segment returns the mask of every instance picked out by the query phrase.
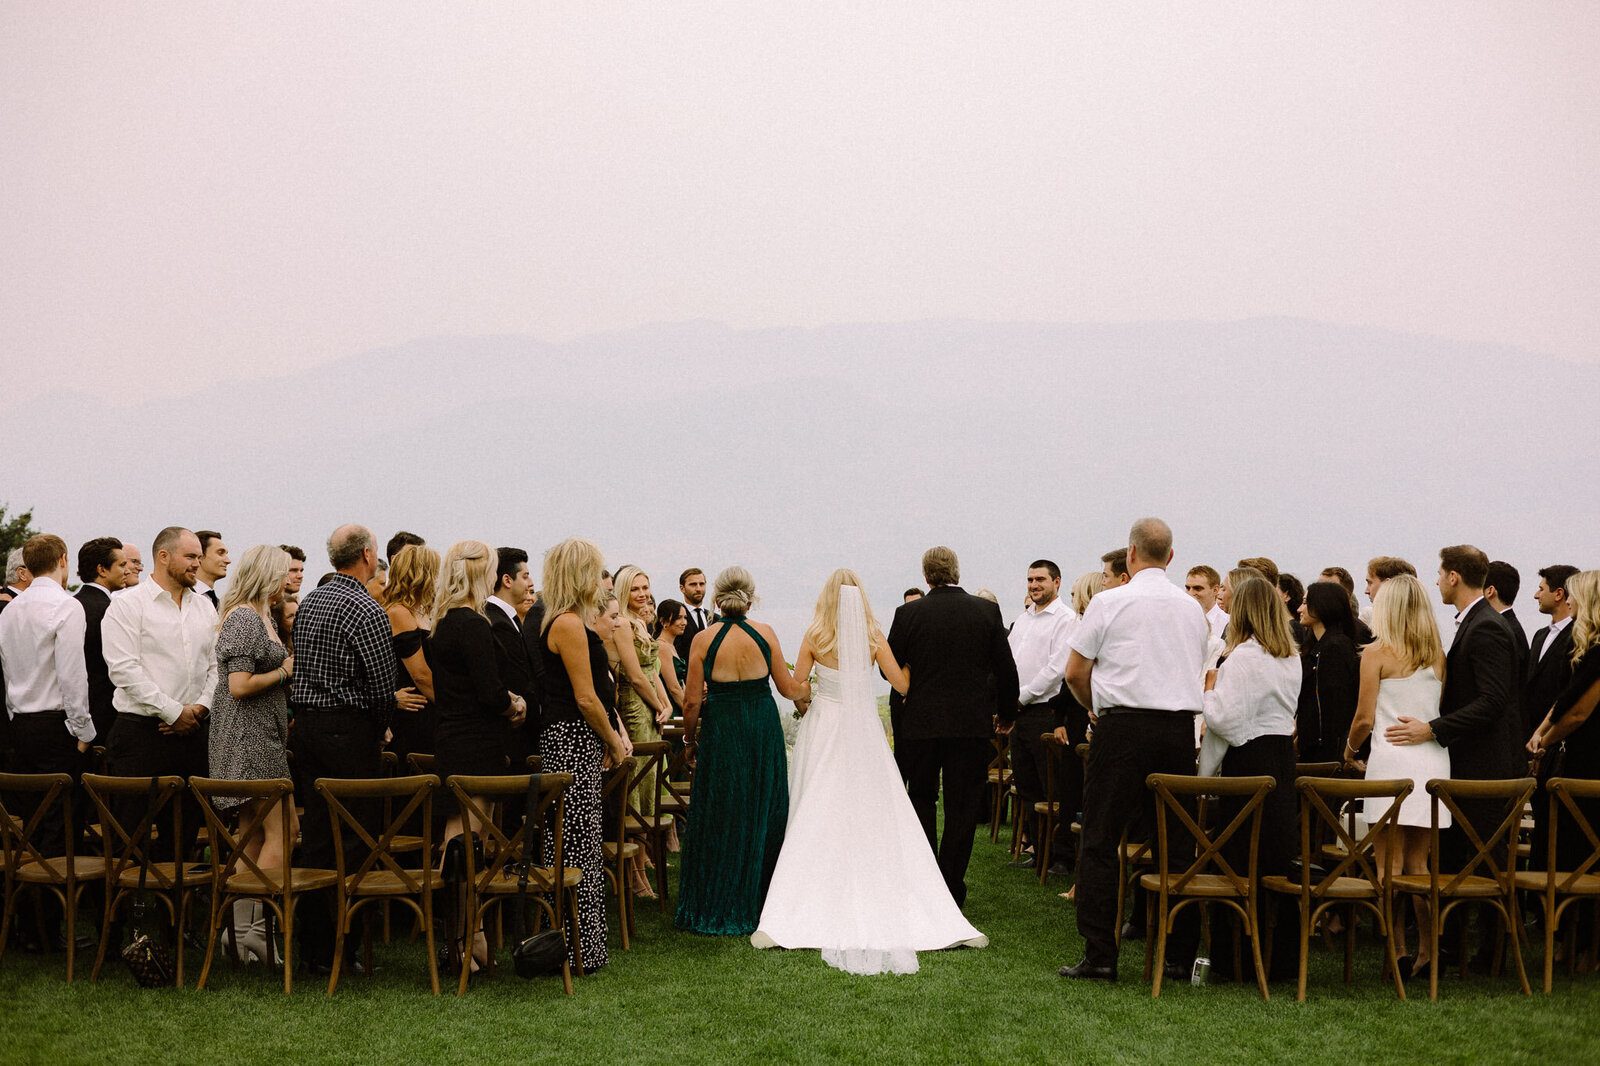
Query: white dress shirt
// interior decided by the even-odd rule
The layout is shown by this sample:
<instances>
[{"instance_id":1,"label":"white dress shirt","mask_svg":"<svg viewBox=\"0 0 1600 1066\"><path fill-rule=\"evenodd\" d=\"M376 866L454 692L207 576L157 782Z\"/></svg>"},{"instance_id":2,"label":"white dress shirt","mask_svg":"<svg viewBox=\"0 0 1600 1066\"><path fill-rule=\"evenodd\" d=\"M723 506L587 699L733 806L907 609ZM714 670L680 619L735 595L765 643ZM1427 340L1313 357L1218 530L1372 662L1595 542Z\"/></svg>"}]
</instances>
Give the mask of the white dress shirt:
<instances>
[{"instance_id":1,"label":"white dress shirt","mask_svg":"<svg viewBox=\"0 0 1600 1066\"><path fill-rule=\"evenodd\" d=\"M521 621L517 616L515 609L510 604L496 596L492 595L487 598L486 603L495 605L511 620L515 628L520 632L522 627Z\"/></svg>"},{"instance_id":2,"label":"white dress shirt","mask_svg":"<svg viewBox=\"0 0 1600 1066\"><path fill-rule=\"evenodd\" d=\"M0 657L4 668L6 710L11 718L21 714L65 710L68 730L78 741L91 742L96 731L89 713L87 673L84 646L86 623L83 607L53 577L40 575L0 613Z\"/></svg>"},{"instance_id":3,"label":"white dress shirt","mask_svg":"<svg viewBox=\"0 0 1600 1066\"><path fill-rule=\"evenodd\" d=\"M1205 692L1203 707L1207 730L1232 747L1237 747L1261 736L1292 736L1295 729L1295 714L1303 678L1302 661L1298 655L1276 658L1269 656L1256 639L1252 637L1237 646L1221 665L1213 691Z\"/></svg>"},{"instance_id":4,"label":"white dress shirt","mask_svg":"<svg viewBox=\"0 0 1600 1066\"><path fill-rule=\"evenodd\" d=\"M169 724L178 718L186 704L200 704L209 708L217 685L218 667L214 650L218 615L209 600L188 589L180 604L155 581L142 583L113 598L102 623L103 649L110 678L116 688L112 704L118 712L158 717Z\"/></svg>"},{"instance_id":5,"label":"white dress shirt","mask_svg":"<svg viewBox=\"0 0 1600 1066\"><path fill-rule=\"evenodd\" d=\"M1016 619L1008 638L1020 680L1019 703L1024 706L1050 701L1061 691L1070 650L1067 642L1077 619L1059 596L1041 610L1031 602Z\"/></svg>"},{"instance_id":6,"label":"white dress shirt","mask_svg":"<svg viewBox=\"0 0 1600 1066\"><path fill-rule=\"evenodd\" d=\"M1107 707L1198 712L1202 709L1203 675L1209 635L1205 613L1191 596L1168 580L1163 570L1151 567L1135 573L1128 584L1096 594L1069 639L1070 649L1095 662L1090 681L1095 713L1102 713Z\"/></svg>"},{"instance_id":7,"label":"white dress shirt","mask_svg":"<svg viewBox=\"0 0 1600 1066\"><path fill-rule=\"evenodd\" d=\"M1554 642L1559 633L1572 622L1572 615L1551 624L1549 628L1549 633L1544 642L1540 647L1537 661L1541 662L1545 654Z\"/></svg>"},{"instance_id":8,"label":"white dress shirt","mask_svg":"<svg viewBox=\"0 0 1600 1066\"><path fill-rule=\"evenodd\" d=\"M1225 630L1229 620L1229 614L1221 608L1220 604L1214 603L1212 607L1206 612L1206 616L1212 637L1225 638Z\"/></svg>"}]
</instances>

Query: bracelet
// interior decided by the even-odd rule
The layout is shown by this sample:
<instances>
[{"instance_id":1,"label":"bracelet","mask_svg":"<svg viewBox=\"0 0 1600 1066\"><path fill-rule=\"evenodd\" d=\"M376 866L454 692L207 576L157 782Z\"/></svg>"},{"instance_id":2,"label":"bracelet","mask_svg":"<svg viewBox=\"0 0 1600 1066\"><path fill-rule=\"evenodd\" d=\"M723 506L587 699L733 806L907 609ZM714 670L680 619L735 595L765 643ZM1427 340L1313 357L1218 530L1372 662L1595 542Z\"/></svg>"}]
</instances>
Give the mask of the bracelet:
<instances>
[{"instance_id":1,"label":"bracelet","mask_svg":"<svg viewBox=\"0 0 1600 1066\"><path fill-rule=\"evenodd\" d=\"M280 678L279 682L280 686L288 683L288 676L283 668L279 667L277 670Z\"/></svg>"}]
</instances>

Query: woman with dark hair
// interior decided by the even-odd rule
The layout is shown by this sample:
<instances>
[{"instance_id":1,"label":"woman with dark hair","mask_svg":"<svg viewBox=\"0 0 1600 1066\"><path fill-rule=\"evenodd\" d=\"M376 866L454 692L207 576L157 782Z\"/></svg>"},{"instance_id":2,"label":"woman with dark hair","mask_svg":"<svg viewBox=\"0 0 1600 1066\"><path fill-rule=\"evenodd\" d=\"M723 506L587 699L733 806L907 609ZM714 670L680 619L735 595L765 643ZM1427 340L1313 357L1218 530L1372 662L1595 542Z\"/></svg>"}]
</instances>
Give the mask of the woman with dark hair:
<instances>
[{"instance_id":1,"label":"woman with dark hair","mask_svg":"<svg viewBox=\"0 0 1600 1066\"><path fill-rule=\"evenodd\" d=\"M687 628L689 617L687 607L679 601L670 598L661 602L656 609L655 637L661 664L660 677L677 716L681 716L684 699L683 686L687 679L687 661L677 656L675 641Z\"/></svg>"},{"instance_id":2,"label":"woman with dark hair","mask_svg":"<svg viewBox=\"0 0 1600 1066\"><path fill-rule=\"evenodd\" d=\"M1310 639L1301 654L1303 678L1296 714L1298 760L1305 762L1340 761L1354 715L1359 692L1359 659L1355 641L1355 619L1348 594L1335 582L1316 582L1308 587L1299 611L1301 623Z\"/></svg>"}]
</instances>

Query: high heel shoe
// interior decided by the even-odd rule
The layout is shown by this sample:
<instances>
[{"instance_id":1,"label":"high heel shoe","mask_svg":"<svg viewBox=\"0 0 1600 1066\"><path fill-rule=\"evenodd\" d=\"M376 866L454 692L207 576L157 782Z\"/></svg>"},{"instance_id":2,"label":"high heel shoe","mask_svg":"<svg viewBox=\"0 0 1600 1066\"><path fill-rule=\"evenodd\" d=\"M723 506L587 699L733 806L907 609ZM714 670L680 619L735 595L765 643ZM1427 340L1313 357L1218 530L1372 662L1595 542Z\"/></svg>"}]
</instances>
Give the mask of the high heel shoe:
<instances>
[{"instance_id":1,"label":"high heel shoe","mask_svg":"<svg viewBox=\"0 0 1600 1066\"><path fill-rule=\"evenodd\" d=\"M237 951L246 963L263 962L275 967L283 965L275 943L271 942L267 935L266 908L259 899L240 899L233 903L234 939Z\"/></svg>"}]
</instances>

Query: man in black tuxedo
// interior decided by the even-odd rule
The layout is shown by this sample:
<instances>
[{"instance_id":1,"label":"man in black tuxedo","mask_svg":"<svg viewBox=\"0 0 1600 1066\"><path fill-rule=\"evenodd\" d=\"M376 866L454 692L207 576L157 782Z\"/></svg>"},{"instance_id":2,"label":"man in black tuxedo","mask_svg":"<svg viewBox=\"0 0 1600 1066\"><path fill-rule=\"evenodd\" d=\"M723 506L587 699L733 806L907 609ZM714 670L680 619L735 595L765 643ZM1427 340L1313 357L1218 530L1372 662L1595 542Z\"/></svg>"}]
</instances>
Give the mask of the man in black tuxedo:
<instances>
[{"instance_id":1,"label":"man in black tuxedo","mask_svg":"<svg viewBox=\"0 0 1600 1066\"><path fill-rule=\"evenodd\" d=\"M220 597L215 587L226 576L230 561L228 550L219 533L212 530L196 530L195 534L201 542L202 560L194 591L209 600L214 608L220 608Z\"/></svg>"},{"instance_id":2,"label":"man in black tuxedo","mask_svg":"<svg viewBox=\"0 0 1600 1066\"><path fill-rule=\"evenodd\" d=\"M1485 599L1509 624L1515 638L1514 649L1517 653L1519 677L1526 674L1529 644L1525 629L1515 613L1513 605L1520 588L1520 574L1513 565L1503 561L1491 561L1484 591Z\"/></svg>"},{"instance_id":3,"label":"man in black tuxedo","mask_svg":"<svg viewBox=\"0 0 1600 1066\"><path fill-rule=\"evenodd\" d=\"M904 754L898 742L902 734L905 696L892 688L889 694L889 709L891 734L896 740L893 753L903 784L909 784L909 776L904 760ZM923 597L923 591L919 588L909 588L903 592L903 604Z\"/></svg>"},{"instance_id":4,"label":"man in black tuxedo","mask_svg":"<svg viewBox=\"0 0 1600 1066\"><path fill-rule=\"evenodd\" d=\"M1560 564L1541 568L1535 597L1540 613L1550 617L1550 623L1534 635L1523 690L1523 736L1531 739L1535 733L1545 728L1552 706L1572 678L1572 607L1565 588L1567 579L1579 571L1575 566ZM1547 853L1548 804L1536 801L1533 805L1534 829L1531 839L1534 863L1541 862ZM1552 775L1554 757L1545 757L1534 770L1541 790Z\"/></svg>"},{"instance_id":5,"label":"man in black tuxedo","mask_svg":"<svg viewBox=\"0 0 1600 1066\"><path fill-rule=\"evenodd\" d=\"M688 614L688 623L684 631L674 639L674 646L679 658L686 662L689 658L689 650L695 636L706 628L715 617L714 612L704 606L707 584L704 572L698 568L688 568L680 574L679 586Z\"/></svg>"},{"instance_id":6,"label":"man in black tuxedo","mask_svg":"<svg viewBox=\"0 0 1600 1066\"><path fill-rule=\"evenodd\" d=\"M494 590L485 606L496 644L496 658L501 677L509 690L523 698L527 705L527 716L511 730L508 754L511 759L510 772L526 773L526 758L537 753L537 728L540 691L529 657L529 648L523 633L523 620L519 619L517 609L530 593L533 583L529 570L527 551L512 547L497 548L498 564Z\"/></svg>"},{"instance_id":7,"label":"man in black tuxedo","mask_svg":"<svg viewBox=\"0 0 1600 1066\"><path fill-rule=\"evenodd\" d=\"M78 575L83 583L75 597L83 609L86 621L84 651L88 680L89 708L96 730L94 744L106 746L117 714L113 704L114 686L110 679L103 652L101 624L114 592L124 587L128 576L128 566L120 538L102 537L87 542L80 547L77 566Z\"/></svg>"},{"instance_id":8,"label":"man in black tuxedo","mask_svg":"<svg viewBox=\"0 0 1600 1066\"><path fill-rule=\"evenodd\" d=\"M948 547L933 547L923 554L922 567L929 594L898 607L888 637L890 649L911 675L903 715L903 734L894 743L908 779L910 800L938 857L940 870L958 907L966 898L965 874L982 810L992 738L997 729L1007 733L1018 712L1018 675L998 605L968 594L959 587L959 562ZM942 774L945 820L943 841L936 841L936 808Z\"/></svg>"}]
</instances>

